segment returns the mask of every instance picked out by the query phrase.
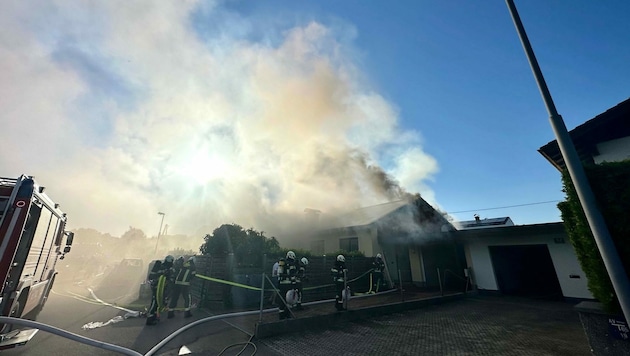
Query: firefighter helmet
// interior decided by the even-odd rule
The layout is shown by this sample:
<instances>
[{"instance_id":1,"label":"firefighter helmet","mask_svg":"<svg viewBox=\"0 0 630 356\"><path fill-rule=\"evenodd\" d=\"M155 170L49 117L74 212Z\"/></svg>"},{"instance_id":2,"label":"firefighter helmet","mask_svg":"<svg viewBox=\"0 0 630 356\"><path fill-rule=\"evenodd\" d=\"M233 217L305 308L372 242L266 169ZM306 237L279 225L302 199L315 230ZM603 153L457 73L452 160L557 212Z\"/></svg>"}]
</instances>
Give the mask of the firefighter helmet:
<instances>
[{"instance_id":1,"label":"firefighter helmet","mask_svg":"<svg viewBox=\"0 0 630 356\"><path fill-rule=\"evenodd\" d=\"M376 256L377 259L382 259L382 256L379 252Z\"/></svg>"},{"instance_id":2,"label":"firefighter helmet","mask_svg":"<svg viewBox=\"0 0 630 356\"><path fill-rule=\"evenodd\" d=\"M164 260L164 262L169 263L173 263L174 261L174 257L171 255L167 255Z\"/></svg>"},{"instance_id":3,"label":"firefighter helmet","mask_svg":"<svg viewBox=\"0 0 630 356\"><path fill-rule=\"evenodd\" d=\"M196 256L192 255L194 256L190 256L188 259L188 263L189 262L195 263L196 261Z\"/></svg>"},{"instance_id":4,"label":"firefighter helmet","mask_svg":"<svg viewBox=\"0 0 630 356\"><path fill-rule=\"evenodd\" d=\"M340 254L340 255L337 256L337 261L341 262L345 262L345 258L344 256Z\"/></svg>"},{"instance_id":5,"label":"firefighter helmet","mask_svg":"<svg viewBox=\"0 0 630 356\"><path fill-rule=\"evenodd\" d=\"M301 263L305 266L307 266L309 262L307 258L305 257L304 256L301 260Z\"/></svg>"},{"instance_id":6,"label":"firefighter helmet","mask_svg":"<svg viewBox=\"0 0 630 356\"><path fill-rule=\"evenodd\" d=\"M296 256L294 252L292 251L288 251L286 257L288 259L295 260Z\"/></svg>"}]
</instances>

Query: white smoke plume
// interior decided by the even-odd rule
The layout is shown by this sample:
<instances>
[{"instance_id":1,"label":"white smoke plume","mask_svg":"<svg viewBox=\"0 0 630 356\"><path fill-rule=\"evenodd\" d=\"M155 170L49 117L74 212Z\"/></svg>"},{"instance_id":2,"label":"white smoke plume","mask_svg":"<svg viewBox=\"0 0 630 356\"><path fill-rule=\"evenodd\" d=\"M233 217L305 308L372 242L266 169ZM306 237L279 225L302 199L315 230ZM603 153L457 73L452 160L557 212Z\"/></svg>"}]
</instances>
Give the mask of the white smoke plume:
<instances>
[{"instance_id":1,"label":"white smoke plume","mask_svg":"<svg viewBox=\"0 0 630 356\"><path fill-rule=\"evenodd\" d=\"M436 161L422 150L418 133L399 129L397 109L373 89L358 63L352 41L354 30L351 25L328 26L316 20L284 26L269 20L263 25L224 8L221 3L198 3L194 1L43 1L33 2L8 1L0 13L0 99L1 140L0 175L33 174L68 214L71 228L89 227L118 237L131 226L144 230L148 236L156 236L160 221L159 211L165 212L170 234L204 235L223 223L235 223L278 235L291 224L300 223L305 207L332 213L393 200L403 191L420 192L431 201L432 193L424 184L438 170Z\"/></svg>"}]
</instances>

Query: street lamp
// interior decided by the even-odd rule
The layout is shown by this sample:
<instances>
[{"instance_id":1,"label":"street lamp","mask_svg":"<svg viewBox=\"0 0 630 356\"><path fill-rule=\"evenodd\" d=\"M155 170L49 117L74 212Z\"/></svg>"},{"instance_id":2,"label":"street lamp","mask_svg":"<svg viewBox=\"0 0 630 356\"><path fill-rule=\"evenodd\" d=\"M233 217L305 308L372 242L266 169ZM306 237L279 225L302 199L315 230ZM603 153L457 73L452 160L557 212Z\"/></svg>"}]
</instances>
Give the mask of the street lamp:
<instances>
[{"instance_id":1,"label":"street lamp","mask_svg":"<svg viewBox=\"0 0 630 356\"><path fill-rule=\"evenodd\" d=\"M508 7L540 91L550 116L550 122L571 179L574 185L584 212L614 289L617 294L619 302L626 320L630 320L630 282L624 268L620 257L602 214L597 205L595 197L590 186L580 159L563 120L558 113L535 56L515 6L513 0L505 0Z\"/></svg>"},{"instance_id":2,"label":"street lamp","mask_svg":"<svg viewBox=\"0 0 630 356\"><path fill-rule=\"evenodd\" d=\"M157 254L158 245L160 236L161 235L162 227L164 221L165 213L161 212L158 212L158 215L162 215L162 217L161 221L160 226L157 237L156 242L154 254Z\"/></svg>"}]
</instances>

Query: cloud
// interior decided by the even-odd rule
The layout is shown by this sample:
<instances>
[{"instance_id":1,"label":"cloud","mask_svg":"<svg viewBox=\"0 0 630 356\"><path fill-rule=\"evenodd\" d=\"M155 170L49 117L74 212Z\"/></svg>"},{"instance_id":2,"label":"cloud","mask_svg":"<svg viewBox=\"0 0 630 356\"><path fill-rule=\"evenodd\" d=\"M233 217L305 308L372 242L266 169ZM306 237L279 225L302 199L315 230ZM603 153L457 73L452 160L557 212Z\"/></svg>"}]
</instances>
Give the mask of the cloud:
<instances>
[{"instance_id":1,"label":"cloud","mask_svg":"<svg viewBox=\"0 0 630 356\"><path fill-rule=\"evenodd\" d=\"M265 29L269 33L247 36L247 31L259 30L254 18L245 18L214 3L113 1L92 3L77 2L47 3L33 9L20 3L10 3L0 15L0 65L6 69L0 75L0 116L7 127L0 132L3 148L0 165L8 175L33 174L68 214L71 228L88 227L120 236L130 225L142 229L151 237L161 221L157 211L165 211L170 233L197 234L210 231L222 223L236 223L279 235L301 220L306 207L332 213L395 199L399 188L431 195L425 183L437 170L437 161L423 151L417 133L399 128L397 109L371 88L353 55L351 26L329 26L313 21ZM244 26L199 26L199 22L221 13Z\"/></svg>"}]
</instances>

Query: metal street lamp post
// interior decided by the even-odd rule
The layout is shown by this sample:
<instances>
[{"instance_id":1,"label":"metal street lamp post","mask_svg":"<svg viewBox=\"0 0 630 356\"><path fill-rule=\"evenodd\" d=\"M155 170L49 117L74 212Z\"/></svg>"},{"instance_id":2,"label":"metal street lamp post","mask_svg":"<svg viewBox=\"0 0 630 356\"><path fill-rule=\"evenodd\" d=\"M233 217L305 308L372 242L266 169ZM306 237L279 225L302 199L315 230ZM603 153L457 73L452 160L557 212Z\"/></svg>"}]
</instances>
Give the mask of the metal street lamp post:
<instances>
[{"instance_id":1,"label":"metal street lamp post","mask_svg":"<svg viewBox=\"0 0 630 356\"><path fill-rule=\"evenodd\" d=\"M162 231L162 226L164 221L165 213L161 212L158 212L159 215L162 215L162 217L161 221L160 226L157 237L156 242L154 254L157 254L158 245L160 236Z\"/></svg>"},{"instance_id":2,"label":"metal street lamp post","mask_svg":"<svg viewBox=\"0 0 630 356\"><path fill-rule=\"evenodd\" d=\"M576 150L562 118L558 113L535 56L515 6L513 0L505 0L510 12L545 104L550 117L550 122L570 176L573 182L590 227L619 301L626 320L630 320L630 284L619 255L610 234L604 219L597 205L595 198Z\"/></svg>"}]
</instances>

